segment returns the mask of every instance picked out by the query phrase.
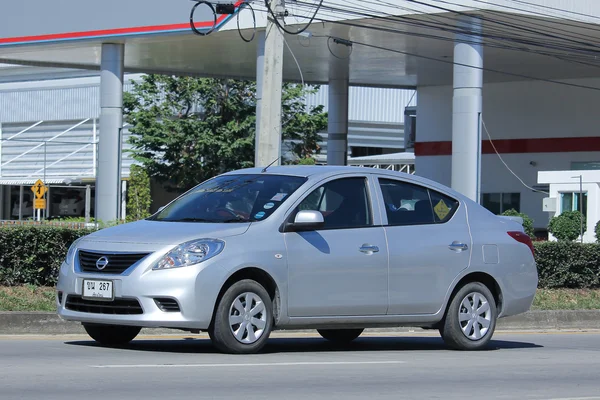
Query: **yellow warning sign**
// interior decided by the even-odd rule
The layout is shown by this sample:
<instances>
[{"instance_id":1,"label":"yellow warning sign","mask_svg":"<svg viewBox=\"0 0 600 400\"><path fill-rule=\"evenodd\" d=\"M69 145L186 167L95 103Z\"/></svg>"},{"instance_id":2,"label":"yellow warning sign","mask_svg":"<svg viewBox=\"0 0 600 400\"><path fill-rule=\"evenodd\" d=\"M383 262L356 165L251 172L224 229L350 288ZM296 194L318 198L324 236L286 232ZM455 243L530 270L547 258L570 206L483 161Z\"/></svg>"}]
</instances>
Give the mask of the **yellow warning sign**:
<instances>
[{"instance_id":1,"label":"yellow warning sign","mask_svg":"<svg viewBox=\"0 0 600 400\"><path fill-rule=\"evenodd\" d=\"M44 199L35 199L34 202L34 208L37 209L45 209L46 207L46 200Z\"/></svg>"},{"instance_id":2,"label":"yellow warning sign","mask_svg":"<svg viewBox=\"0 0 600 400\"><path fill-rule=\"evenodd\" d=\"M47 188L44 184L39 178L31 188L32 192L34 193L36 198L39 199L43 198L44 194L47 192Z\"/></svg>"},{"instance_id":3,"label":"yellow warning sign","mask_svg":"<svg viewBox=\"0 0 600 400\"><path fill-rule=\"evenodd\" d=\"M450 210L443 200L440 200L436 206L434 207L434 211L440 220L442 220L447 216L450 211Z\"/></svg>"}]
</instances>

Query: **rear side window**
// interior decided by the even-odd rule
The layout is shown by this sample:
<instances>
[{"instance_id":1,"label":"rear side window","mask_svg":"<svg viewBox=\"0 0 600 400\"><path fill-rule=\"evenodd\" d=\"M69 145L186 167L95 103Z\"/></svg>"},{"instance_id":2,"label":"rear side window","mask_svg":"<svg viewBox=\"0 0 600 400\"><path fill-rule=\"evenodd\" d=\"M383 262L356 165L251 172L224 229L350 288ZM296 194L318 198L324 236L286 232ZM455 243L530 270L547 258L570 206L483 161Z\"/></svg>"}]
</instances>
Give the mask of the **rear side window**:
<instances>
[{"instance_id":1,"label":"rear side window","mask_svg":"<svg viewBox=\"0 0 600 400\"><path fill-rule=\"evenodd\" d=\"M430 196L432 204L434 219L436 223L443 223L449 220L457 209L459 205L458 201L433 190L429 189Z\"/></svg>"},{"instance_id":2,"label":"rear side window","mask_svg":"<svg viewBox=\"0 0 600 400\"><path fill-rule=\"evenodd\" d=\"M417 225L426 224L443 223L449 220L457 209L459 204L456 200L428 188L406 182L388 179L379 179L388 221L388 225Z\"/></svg>"}]
</instances>

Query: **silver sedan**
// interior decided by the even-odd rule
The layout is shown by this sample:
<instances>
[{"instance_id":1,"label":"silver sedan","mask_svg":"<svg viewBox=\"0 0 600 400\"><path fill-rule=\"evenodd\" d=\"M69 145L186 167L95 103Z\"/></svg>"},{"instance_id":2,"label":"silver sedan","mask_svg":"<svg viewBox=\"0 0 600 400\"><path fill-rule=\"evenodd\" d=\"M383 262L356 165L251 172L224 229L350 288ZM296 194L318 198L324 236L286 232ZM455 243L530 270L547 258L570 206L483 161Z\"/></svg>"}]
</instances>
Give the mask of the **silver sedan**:
<instances>
[{"instance_id":1,"label":"silver sedan","mask_svg":"<svg viewBox=\"0 0 600 400\"><path fill-rule=\"evenodd\" d=\"M105 345L121 345L134 339L143 327L165 327L194 332L207 331L218 350L233 353L252 353L261 350L273 329L314 328L327 340L346 342L356 339L366 327L411 326L438 330L450 348L472 350L485 348L491 338L498 318L526 312L533 302L538 280L531 239L524 232L519 218L498 217L474 202L440 184L411 175L377 169L324 166L285 166L235 171L215 177L191 189L147 219L97 231L74 242L60 270L57 292L58 314L65 320L82 322L90 337Z\"/></svg>"}]
</instances>

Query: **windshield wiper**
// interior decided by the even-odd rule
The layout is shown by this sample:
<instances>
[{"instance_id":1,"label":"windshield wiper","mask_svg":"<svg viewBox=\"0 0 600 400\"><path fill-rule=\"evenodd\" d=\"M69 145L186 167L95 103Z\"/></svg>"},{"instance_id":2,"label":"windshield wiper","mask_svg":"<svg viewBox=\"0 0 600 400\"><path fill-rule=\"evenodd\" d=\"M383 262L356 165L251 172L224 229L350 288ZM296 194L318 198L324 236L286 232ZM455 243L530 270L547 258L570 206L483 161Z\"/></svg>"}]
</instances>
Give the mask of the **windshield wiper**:
<instances>
[{"instance_id":1,"label":"windshield wiper","mask_svg":"<svg viewBox=\"0 0 600 400\"><path fill-rule=\"evenodd\" d=\"M245 218L239 217L235 217L237 218L226 219L226 220L219 221L217 222L226 223L243 222L248 222Z\"/></svg>"},{"instance_id":2,"label":"windshield wiper","mask_svg":"<svg viewBox=\"0 0 600 400\"><path fill-rule=\"evenodd\" d=\"M169 222L199 222L214 223L219 221L217 221L201 218L185 217L187 218L175 219L162 219L162 221Z\"/></svg>"}]
</instances>

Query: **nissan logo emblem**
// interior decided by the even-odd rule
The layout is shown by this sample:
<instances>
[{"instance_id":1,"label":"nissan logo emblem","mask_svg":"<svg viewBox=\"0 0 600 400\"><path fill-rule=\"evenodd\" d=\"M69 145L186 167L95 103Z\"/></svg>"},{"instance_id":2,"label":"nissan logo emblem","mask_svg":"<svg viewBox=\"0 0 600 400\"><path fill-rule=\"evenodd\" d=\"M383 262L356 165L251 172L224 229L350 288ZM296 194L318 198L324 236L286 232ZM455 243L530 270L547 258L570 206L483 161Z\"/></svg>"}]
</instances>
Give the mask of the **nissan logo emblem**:
<instances>
[{"instance_id":1,"label":"nissan logo emblem","mask_svg":"<svg viewBox=\"0 0 600 400\"><path fill-rule=\"evenodd\" d=\"M96 266L98 270L102 270L108 265L109 261L107 257L103 256L96 261Z\"/></svg>"}]
</instances>

